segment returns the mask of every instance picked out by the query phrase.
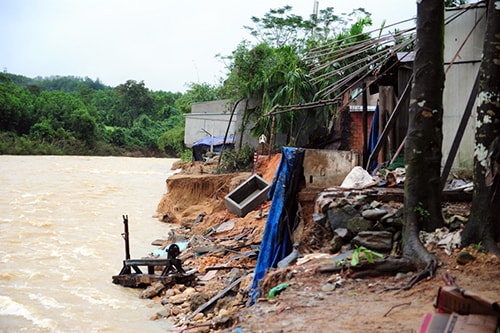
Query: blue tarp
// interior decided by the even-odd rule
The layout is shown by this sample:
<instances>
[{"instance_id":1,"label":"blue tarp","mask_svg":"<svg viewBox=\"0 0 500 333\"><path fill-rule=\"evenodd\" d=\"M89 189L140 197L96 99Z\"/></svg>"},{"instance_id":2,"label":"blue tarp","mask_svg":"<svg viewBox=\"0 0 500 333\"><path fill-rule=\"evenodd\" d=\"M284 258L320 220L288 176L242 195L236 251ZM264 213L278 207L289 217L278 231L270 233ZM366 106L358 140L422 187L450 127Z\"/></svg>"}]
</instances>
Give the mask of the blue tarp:
<instances>
[{"instance_id":1,"label":"blue tarp","mask_svg":"<svg viewBox=\"0 0 500 333\"><path fill-rule=\"evenodd\" d=\"M193 147L195 147L200 145L204 145L211 146L209 145L218 146L222 145L224 141L224 137L218 137L214 136L213 138L211 137L202 138L202 139L196 141L193 145ZM236 142L235 141L234 137L230 136L228 138L227 136L225 143L228 144L233 144Z\"/></svg>"},{"instance_id":2,"label":"blue tarp","mask_svg":"<svg viewBox=\"0 0 500 333\"><path fill-rule=\"evenodd\" d=\"M374 114L373 114L370 132L369 138L368 149L370 154L372 154L379 140L379 104L377 103ZM375 158L372 162L372 166L368 166L368 170L366 170L370 172L373 171L377 166L377 158Z\"/></svg>"},{"instance_id":3,"label":"blue tarp","mask_svg":"<svg viewBox=\"0 0 500 333\"><path fill-rule=\"evenodd\" d=\"M303 164L304 149L296 148L283 147L281 159L268 195L272 201L265 227L252 283L251 300L251 306L259 295L258 285L259 281L263 279L268 268L275 267L278 262L289 254L292 250L292 243L289 236L296 226L295 219L298 205L296 199L296 195L298 191L298 185L303 177Z\"/></svg>"},{"instance_id":4,"label":"blue tarp","mask_svg":"<svg viewBox=\"0 0 500 333\"><path fill-rule=\"evenodd\" d=\"M204 161L204 155L212 149L212 151L218 153L226 149L233 149L234 147L235 138L232 136L226 138L225 144L223 144L224 140L224 137L207 137L199 140L194 143L192 147L193 157L195 161Z\"/></svg>"}]
</instances>

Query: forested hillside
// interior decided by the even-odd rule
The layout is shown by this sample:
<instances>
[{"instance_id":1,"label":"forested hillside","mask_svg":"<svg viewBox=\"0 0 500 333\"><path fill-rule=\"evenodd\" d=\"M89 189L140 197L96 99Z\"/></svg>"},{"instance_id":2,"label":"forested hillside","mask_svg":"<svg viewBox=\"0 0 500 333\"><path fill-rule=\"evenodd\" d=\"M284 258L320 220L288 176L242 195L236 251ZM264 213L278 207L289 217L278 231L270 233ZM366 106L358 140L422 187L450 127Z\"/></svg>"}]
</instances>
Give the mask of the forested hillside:
<instances>
[{"instance_id":1,"label":"forested hillside","mask_svg":"<svg viewBox=\"0 0 500 333\"><path fill-rule=\"evenodd\" d=\"M333 104L321 104L309 109L298 108L272 116L268 113L277 106L299 105L320 100L334 100L341 91L334 83L343 80L345 76L373 66L373 56L394 44L401 44L404 40L403 35L397 30L385 37L383 43L371 43L351 60L342 55L337 62L326 58L323 51L314 53L315 50L338 50L370 40L370 34L363 30L372 24L370 14L360 7L349 14L336 15L330 6L307 19L293 14L291 5L269 11L263 18L252 17L252 25L244 27L257 42L241 41L230 55L219 57L226 63L227 76L222 78L219 86L204 84L191 84L185 94L150 90L141 82L130 80L115 87L109 87L96 80L68 76L62 77L32 78L0 72L0 154L73 154L112 155L135 154L143 156L180 156L184 151L184 114L190 111L192 103L226 98L236 101L245 99L259 101L259 106L245 111L240 131L247 131L256 137L264 134L271 138L271 132L286 134L287 145L293 146L310 133L316 133L316 141L327 142L333 137L333 121L339 117ZM311 76L312 64L325 64ZM326 80L312 80L313 75Z\"/></svg>"},{"instance_id":2,"label":"forested hillside","mask_svg":"<svg viewBox=\"0 0 500 333\"><path fill-rule=\"evenodd\" d=\"M0 154L53 154L100 155L167 156L172 157L181 155L185 149L183 144L184 122L183 113L189 112L191 103L196 101L218 98L214 88L207 85L192 84L186 93L158 91L151 91L141 82L130 80L115 87L106 86L97 80L68 76L57 76L46 78L32 78L6 73L0 73Z\"/></svg>"}]
</instances>

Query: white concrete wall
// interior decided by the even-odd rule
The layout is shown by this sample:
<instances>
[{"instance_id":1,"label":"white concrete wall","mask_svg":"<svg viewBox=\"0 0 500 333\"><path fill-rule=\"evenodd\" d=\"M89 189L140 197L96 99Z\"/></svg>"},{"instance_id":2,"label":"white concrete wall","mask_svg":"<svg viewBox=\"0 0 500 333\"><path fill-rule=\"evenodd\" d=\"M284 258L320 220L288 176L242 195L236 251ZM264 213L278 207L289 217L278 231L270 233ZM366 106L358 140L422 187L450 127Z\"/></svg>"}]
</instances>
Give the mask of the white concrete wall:
<instances>
[{"instance_id":1,"label":"white concrete wall","mask_svg":"<svg viewBox=\"0 0 500 333\"><path fill-rule=\"evenodd\" d=\"M184 142L187 147L192 147L193 143L198 140L209 136L203 129L211 133L215 136L219 136L223 137L226 133L228 124L231 117L232 105L229 100L217 100L219 101L214 101L192 104L192 113L184 115L186 119L185 128ZM229 130L228 136L233 136L236 131L237 112L234 113Z\"/></svg>"},{"instance_id":2,"label":"white concrete wall","mask_svg":"<svg viewBox=\"0 0 500 333\"><path fill-rule=\"evenodd\" d=\"M310 149L306 149L303 163L306 188L324 188L341 185L344 179L354 167L359 165L360 161L360 157L359 153L352 151L324 150Z\"/></svg>"},{"instance_id":3,"label":"white concrete wall","mask_svg":"<svg viewBox=\"0 0 500 333\"><path fill-rule=\"evenodd\" d=\"M250 100L245 100L240 103L237 108L240 112L237 122L237 128L236 141L235 146L238 148L247 145L254 148L258 148L258 138L253 137L250 132L251 128L255 125L255 119L249 120L251 121L244 126L243 119L245 108L252 109L260 107L260 101L252 99ZM271 138L267 137L268 141Z\"/></svg>"},{"instance_id":4,"label":"white concrete wall","mask_svg":"<svg viewBox=\"0 0 500 333\"><path fill-rule=\"evenodd\" d=\"M487 9L483 6L476 9L470 9L445 26L445 47L444 56L446 77L443 98L444 113L443 118L443 165L445 163L454 140L480 65L482 53L486 22L485 15L481 19L470 36L469 35L480 18ZM465 131L455 160L452 169L456 170L461 169L472 170L473 164L475 107L474 107ZM456 9L448 10L446 12L446 18L454 17L461 12Z\"/></svg>"}]
</instances>

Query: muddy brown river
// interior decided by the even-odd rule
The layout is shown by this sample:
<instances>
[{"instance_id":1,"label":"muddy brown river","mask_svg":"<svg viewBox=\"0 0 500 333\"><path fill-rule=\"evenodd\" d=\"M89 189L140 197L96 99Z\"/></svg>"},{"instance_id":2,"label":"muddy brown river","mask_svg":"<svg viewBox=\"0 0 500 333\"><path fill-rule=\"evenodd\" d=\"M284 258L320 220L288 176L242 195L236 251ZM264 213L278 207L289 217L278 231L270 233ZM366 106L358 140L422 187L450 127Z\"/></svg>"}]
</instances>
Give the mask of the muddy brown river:
<instances>
[{"instance_id":1,"label":"muddy brown river","mask_svg":"<svg viewBox=\"0 0 500 333\"><path fill-rule=\"evenodd\" d=\"M151 301L137 298L140 290L125 288L112 284L111 277L119 273L125 254L124 248L122 215L129 215L130 246L132 258L144 256L156 248L150 244L154 239L168 237L168 226L154 218L157 205L166 189L165 179L173 173L170 169L174 159L110 157L46 156L5 156L0 157L0 332L165 332L171 327L166 320L149 321L159 307Z\"/></svg>"}]
</instances>

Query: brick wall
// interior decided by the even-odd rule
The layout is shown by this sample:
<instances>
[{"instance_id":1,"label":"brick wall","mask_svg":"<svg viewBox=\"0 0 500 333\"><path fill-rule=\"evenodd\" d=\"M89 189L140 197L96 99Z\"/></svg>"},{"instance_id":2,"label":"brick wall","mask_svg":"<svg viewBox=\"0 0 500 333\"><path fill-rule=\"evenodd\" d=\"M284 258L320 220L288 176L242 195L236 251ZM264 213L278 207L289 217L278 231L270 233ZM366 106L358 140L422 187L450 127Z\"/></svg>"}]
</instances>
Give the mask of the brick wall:
<instances>
[{"instance_id":1,"label":"brick wall","mask_svg":"<svg viewBox=\"0 0 500 333\"><path fill-rule=\"evenodd\" d=\"M363 112L349 112L352 120L351 125L351 130L350 149L359 152L361 155L363 152ZM368 112L367 115L368 132L367 135L369 136L371 125L372 119L374 112Z\"/></svg>"}]
</instances>

